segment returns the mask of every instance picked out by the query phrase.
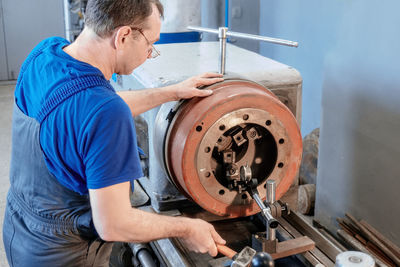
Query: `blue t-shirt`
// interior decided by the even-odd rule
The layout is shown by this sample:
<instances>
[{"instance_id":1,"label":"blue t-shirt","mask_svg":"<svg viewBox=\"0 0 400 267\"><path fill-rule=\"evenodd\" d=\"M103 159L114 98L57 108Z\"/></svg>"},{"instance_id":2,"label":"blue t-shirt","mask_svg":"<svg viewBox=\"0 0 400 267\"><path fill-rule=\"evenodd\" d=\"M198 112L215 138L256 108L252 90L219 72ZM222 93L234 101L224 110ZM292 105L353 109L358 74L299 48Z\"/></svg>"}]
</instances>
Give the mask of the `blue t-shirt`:
<instances>
[{"instance_id":1,"label":"blue t-shirt","mask_svg":"<svg viewBox=\"0 0 400 267\"><path fill-rule=\"evenodd\" d=\"M63 101L42 121L40 131L40 144L46 159L48 169L58 180L61 184L70 189L81 194L87 194L88 189L97 189L143 177L140 163L135 130L132 114L128 106L116 93L111 86L85 86L87 87ZM105 79L100 70L86 63L78 61L64 52L62 48L69 44L65 39L54 37L42 41L32 52L22 66L15 93L16 104L27 116L35 118L48 97L68 82L76 78L94 75Z\"/></svg>"}]
</instances>

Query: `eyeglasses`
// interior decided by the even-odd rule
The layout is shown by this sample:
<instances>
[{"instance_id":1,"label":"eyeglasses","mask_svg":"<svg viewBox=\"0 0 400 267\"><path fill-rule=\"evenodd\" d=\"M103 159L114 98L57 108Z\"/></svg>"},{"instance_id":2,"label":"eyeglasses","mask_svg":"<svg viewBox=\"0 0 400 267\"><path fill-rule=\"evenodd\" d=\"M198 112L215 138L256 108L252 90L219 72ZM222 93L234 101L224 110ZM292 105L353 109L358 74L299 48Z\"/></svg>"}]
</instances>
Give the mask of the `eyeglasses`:
<instances>
[{"instance_id":1,"label":"eyeglasses","mask_svg":"<svg viewBox=\"0 0 400 267\"><path fill-rule=\"evenodd\" d=\"M152 45L144 34L142 30L143 29L132 27L131 28L132 30L136 30L144 37L146 41L151 47L148 51L148 56L150 56L150 58L155 58L159 56L160 56L160 52L153 46L153 43Z\"/></svg>"}]
</instances>

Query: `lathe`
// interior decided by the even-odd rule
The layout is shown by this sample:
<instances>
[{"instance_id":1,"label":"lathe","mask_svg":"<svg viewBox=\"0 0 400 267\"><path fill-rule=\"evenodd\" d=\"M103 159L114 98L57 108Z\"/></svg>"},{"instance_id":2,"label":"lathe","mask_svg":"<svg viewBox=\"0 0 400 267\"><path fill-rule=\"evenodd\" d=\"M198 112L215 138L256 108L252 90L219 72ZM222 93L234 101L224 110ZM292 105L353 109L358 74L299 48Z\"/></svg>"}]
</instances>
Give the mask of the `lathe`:
<instances>
[{"instance_id":1,"label":"lathe","mask_svg":"<svg viewBox=\"0 0 400 267\"><path fill-rule=\"evenodd\" d=\"M194 43L166 44L156 45L162 56L154 60L149 60L129 76L116 76L112 85L118 90L135 90L169 85L206 71L223 71L226 80L206 88L214 91L210 97L167 103L135 118L139 146L145 151L141 158L145 175L135 186L135 191L143 189L151 200L139 208L174 216L185 216L201 218L211 222L227 242L227 246L238 252L247 246L259 252L265 251L274 259L284 258L275 262L291 266L303 264L333 266L336 255L341 252L339 247L316 231L309 222L303 220L290 206L296 209L296 201L289 204L284 200L285 193L292 191L286 198L290 202L290 196L296 195L296 190L290 190L297 185L302 152L302 139L299 128L301 115L301 97L302 79L298 71L291 67L227 43L221 65L220 43L216 42L198 42ZM229 260L227 253L222 253L216 258L187 251L176 239L163 239L147 244L130 244L136 261L140 261L143 266L153 266L149 257L153 254L161 266L231 266L235 261ZM321 243L328 252L319 250ZM292 255L301 255L297 258L288 257Z\"/></svg>"}]
</instances>

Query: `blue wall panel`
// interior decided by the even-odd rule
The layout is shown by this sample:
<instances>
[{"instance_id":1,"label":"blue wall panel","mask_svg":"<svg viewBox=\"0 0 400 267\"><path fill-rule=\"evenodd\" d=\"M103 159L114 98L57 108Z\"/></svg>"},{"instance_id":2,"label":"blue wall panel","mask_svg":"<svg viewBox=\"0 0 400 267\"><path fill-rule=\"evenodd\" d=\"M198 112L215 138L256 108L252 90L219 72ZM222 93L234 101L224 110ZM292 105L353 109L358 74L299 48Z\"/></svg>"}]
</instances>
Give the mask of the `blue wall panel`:
<instances>
[{"instance_id":1,"label":"blue wall panel","mask_svg":"<svg viewBox=\"0 0 400 267\"><path fill-rule=\"evenodd\" d=\"M291 40L300 42L298 48L288 47L265 43L260 43L260 52L261 54L294 67L299 70L303 78L303 107L302 130L303 135L307 134L315 128L320 126L321 91L324 72L324 64L326 55L332 48L337 40L338 24L339 24L345 8L345 1L307 0L302 1L294 0L268 0L261 1L260 16L260 34L267 36Z\"/></svg>"},{"instance_id":2,"label":"blue wall panel","mask_svg":"<svg viewBox=\"0 0 400 267\"><path fill-rule=\"evenodd\" d=\"M335 219L348 211L359 219L363 218L400 246L400 203L399 199L400 181L400 35L400 1L390 0L305 1L270 0L262 1L260 30L261 34L296 40L301 43L298 49L261 44L261 52L265 55L299 69L303 77L303 136L321 124L320 149L317 184L316 218L333 231L336 226Z\"/></svg>"}]
</instances>

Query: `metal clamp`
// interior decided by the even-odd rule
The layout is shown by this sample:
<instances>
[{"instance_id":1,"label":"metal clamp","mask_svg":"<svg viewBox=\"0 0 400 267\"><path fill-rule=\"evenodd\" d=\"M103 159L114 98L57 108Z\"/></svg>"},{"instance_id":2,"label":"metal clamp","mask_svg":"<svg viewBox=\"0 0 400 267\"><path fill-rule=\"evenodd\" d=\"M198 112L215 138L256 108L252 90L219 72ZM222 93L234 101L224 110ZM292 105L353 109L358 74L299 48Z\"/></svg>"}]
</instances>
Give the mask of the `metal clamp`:
<instances>
[{"instance_id":1,"label":"metal clamp","mask_svg":"<svg viewBox=\"0 0 400 267\"><path fill-rule=\"evenodd\" d=\"M205 32L209 33L218 34L220 42L220 53L219 70L220 74L225 74L226 56L226 41L227 37L234 37L248 39L262 41L282 45L293 47L298 47L298 42L275 38L262 36L237 32L229 31L227 27L221 27L217 30L208 28L192 26L188 26L187 29L201 32Z\"/></svg>"}]
</instances>

